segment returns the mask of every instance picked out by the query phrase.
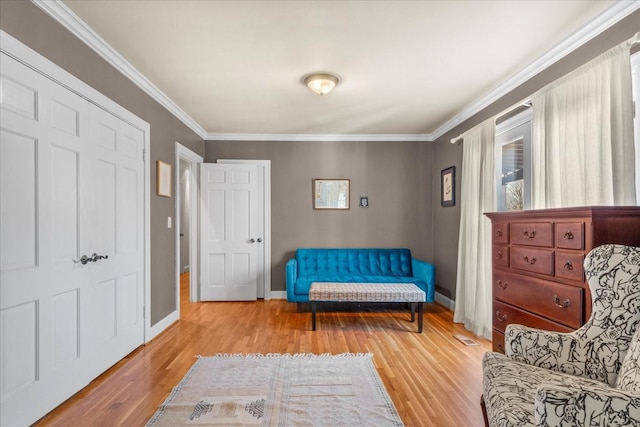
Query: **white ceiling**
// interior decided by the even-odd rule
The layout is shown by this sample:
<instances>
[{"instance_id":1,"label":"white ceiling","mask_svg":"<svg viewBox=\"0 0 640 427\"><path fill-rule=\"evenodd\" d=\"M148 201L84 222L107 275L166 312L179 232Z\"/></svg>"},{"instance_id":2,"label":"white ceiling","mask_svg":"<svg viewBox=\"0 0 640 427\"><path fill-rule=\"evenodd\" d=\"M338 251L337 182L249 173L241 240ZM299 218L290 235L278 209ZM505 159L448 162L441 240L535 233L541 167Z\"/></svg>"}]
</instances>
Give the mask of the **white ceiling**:
<instances>
[{"instance_id":1,"label":"white ceiling","mask_svg":"<svg viewBox=\"0 0 640 427\"><path fill-rule=\"evenodd\" d=\"M197 1L64 0L64 4L176 106L207 139L267 139L285 135L335 136L371 135L389 139L408 134L427 141L444 133L469 115L516 81L553 52L555 60L565 54L559 47L582 43L607 27L600 21L617 6L608 0L484 1ZM302 77L312 71L330 71L340 76L341 82L330 94L320 97L303 86Z\"/></svg>"}]
</instances>

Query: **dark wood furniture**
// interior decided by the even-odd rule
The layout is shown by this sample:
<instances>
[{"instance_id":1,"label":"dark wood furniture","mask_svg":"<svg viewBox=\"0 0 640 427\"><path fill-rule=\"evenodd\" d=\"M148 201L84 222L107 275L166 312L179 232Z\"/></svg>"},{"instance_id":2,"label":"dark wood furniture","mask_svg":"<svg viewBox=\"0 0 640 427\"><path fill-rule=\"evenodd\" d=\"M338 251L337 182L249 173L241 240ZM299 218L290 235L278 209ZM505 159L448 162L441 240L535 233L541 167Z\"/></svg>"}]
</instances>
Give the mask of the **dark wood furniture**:
<instances>
[{"instance_id":1,"label":"dark wood furniture","mask_svg":"<svg viewBox=\"0 0 640 427\"><path fill-rule=\"evenodd\" d=\"M516 323L552 331L569 332L578 328L588 320L591 310L591 297L583 270L584 257L592 248L608 243L616 243L640 247L640 207L613 207L595 206L587 207L518 211L488 213L492 226L493 351L504 353L504 330L509 323Z\"/></svg>"}]
</instances>

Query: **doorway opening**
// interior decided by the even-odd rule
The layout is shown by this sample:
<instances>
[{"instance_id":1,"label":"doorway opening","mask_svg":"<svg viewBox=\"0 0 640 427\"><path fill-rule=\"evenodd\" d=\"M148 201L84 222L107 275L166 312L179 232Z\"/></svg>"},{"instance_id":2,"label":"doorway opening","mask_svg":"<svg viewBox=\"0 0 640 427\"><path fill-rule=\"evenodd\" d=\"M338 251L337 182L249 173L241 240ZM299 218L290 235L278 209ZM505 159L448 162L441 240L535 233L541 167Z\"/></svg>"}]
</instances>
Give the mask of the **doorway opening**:
<instances>
[{"instance_id":1,"label":"doorway opening","mask_svg":"<svg viewBox=\"0 0 640 427\"><path fill-rule=\"evenodd\" d=\"M179 318L181 302L181 294L180 290L181 276L188 274L189 287L188 298L191 302L199 301L198 292L198 233L199 227L198 223L199 195L198 185L199 179L199 169L198 165L204 161L202 157L176 141L175 164L176 201L175 209L176 267L176 309Z\"/></svg>"}]
</instances>

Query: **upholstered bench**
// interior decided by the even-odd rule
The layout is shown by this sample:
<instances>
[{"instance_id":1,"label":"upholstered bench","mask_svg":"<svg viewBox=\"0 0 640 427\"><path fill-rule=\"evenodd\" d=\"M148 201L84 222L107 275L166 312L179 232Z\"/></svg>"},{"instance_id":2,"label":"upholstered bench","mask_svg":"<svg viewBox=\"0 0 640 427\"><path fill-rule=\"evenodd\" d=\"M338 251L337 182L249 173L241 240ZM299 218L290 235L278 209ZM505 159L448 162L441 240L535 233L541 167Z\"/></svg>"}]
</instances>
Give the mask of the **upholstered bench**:
<instances>
[{"instance_id":1,"label":"upholstered bench","mask_svg":"<svg viewBox=\"0 0 640 427\"><path fill-rule=\"evenodd\" d=\"M369 303L386 302L406 302L410 304L411 310L411 322L415 321L415 309L417 303L418 309L418 333L422 333L424 304L426 297L425 292L413 284L409 283L351 283L329 282L313 282L310 287L309 294L309 301L311 302L312 320L312 330L316 331L316 318L317 302L365 302Z\"/></svg>"}]
</instances>

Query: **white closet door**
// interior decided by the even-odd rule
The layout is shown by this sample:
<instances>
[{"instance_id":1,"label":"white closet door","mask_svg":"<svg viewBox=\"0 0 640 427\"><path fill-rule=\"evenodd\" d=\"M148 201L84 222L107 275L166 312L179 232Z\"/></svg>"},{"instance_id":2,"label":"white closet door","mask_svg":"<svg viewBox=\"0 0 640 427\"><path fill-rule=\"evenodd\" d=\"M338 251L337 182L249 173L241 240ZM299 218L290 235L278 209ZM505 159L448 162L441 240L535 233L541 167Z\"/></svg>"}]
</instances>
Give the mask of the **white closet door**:
<instances>
[{"instance_id":1,"label":"white closet door","mask_svg":"<svg viewBox=\"0 0 640 427\"><path fill-rule=\"evenodd\" d=\"M92 375L96 376L121 359L143 342L144 327L142 314L144 302L143 243L143 199L144 169L143 152L144 136L142 132L92 104L90 108L91 184L81 207L83 223L87 225L87 238L82 250L89 255L96 254L107 258L88 264L90 275L90 285L87 290L88 306L87 317L91 333L87 338L92 356Z\"/></svg>"},{"instance_id":2,"label":"white closet door","mask_svg":"<svg viewBox=\"0 0 640 427\"><path fill-rule=\"evenodd\" d=\"M143 165L140 148L138 166L129 166L127 154L133 151L125 140L118 142L125 153L122 157L104 155L96 131L95 106L2 53L0 68L0 353L0 425L29 425L68 398L116 361L114 354L119 353L121 358L143 341L142 302L142 260L143 212L140 185ZM82 264L76 260L93 252L110 256L106 259ZM107 338L116 350L105 351ZM116 338L106 336L105 329L115 331ZM120 247L127 261L119 262ZM136 146L140 136L131 131ZM132 268L129 264L137 263L140 267ZM117 317L108 317L117 310Z\"/></svg>"}]
</instances>

